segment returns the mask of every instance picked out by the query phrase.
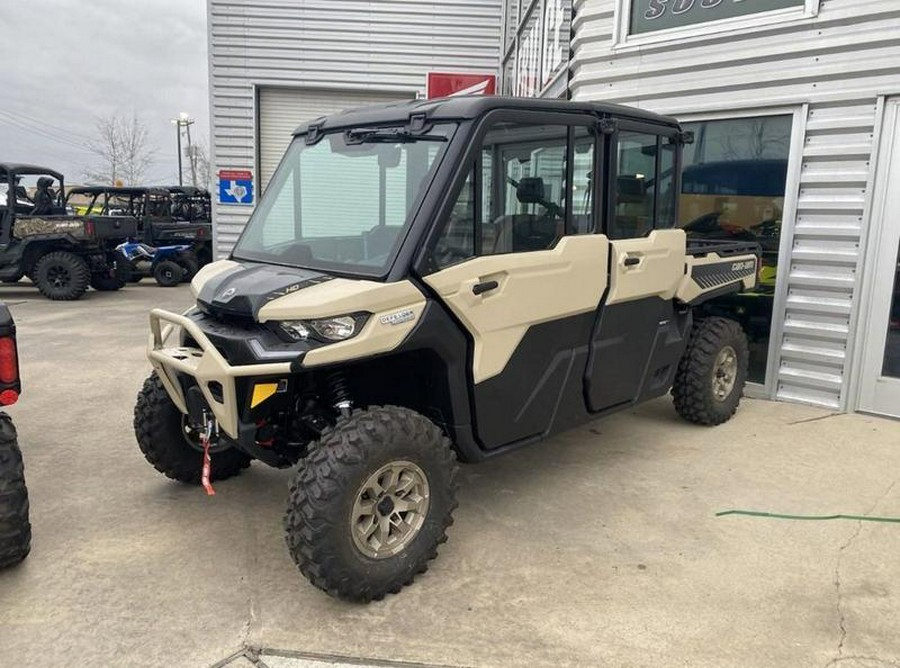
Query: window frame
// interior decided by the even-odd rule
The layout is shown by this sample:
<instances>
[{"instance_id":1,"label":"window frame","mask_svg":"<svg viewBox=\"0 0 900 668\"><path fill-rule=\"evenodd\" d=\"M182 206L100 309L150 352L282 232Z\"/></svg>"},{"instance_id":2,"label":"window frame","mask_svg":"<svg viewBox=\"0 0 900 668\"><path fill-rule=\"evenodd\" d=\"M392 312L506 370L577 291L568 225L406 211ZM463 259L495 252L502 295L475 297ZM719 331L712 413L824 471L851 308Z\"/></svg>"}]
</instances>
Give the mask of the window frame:
<instances>
[{"instance_id":1,"label":"window frame","mask_svg":"<svg viewBox=\"0 0 900 668\"><path fill-rule=\"evenodd\" d=\"M767 29L775 25L790 23L802 24L811 22L818 17L822 0L805 0L804 5L760 12L742 16L718 19L700 23L634 35L630 33L631 12L634 0L616 0L614 21L612 51L625 53L654 45L672 42L687 43L711 36L738 36Z\"/></svg>"},{"instance_id":2,"label":"window frame","mask_svg":"<svg viewBox=\"0 0 900 668\"><path fill-rule=\"evenodd\" d=\"M449 221L449 216L466 182L468 175L472 172L475 189L473 203L475 218L473 225L477 227L482 215L482 173L479 169L485 136L492 127L499 123L517 123L533 125L555 125L566 127L566 178L571 179L570 168L575 127L588 127L594 136L593 161L594 174L599 175L593 179L594 190L589 234L601 234L602 206L598 206L598 196L602 193L604 174L602 158L609 138L598 129L599 119L593 115L552 111L499 109L489 112L477 121L467 140L468 144L451 179L451 185L437 209L433 223L425 236L419 252L413 264L416 275L425 276L447 268L435 266L431 261L433 251L444 232ZM566 218L564 228L569 236L571 214L571 189L567 181L565 203ZM459 264L484 256L477 253ZM474 245L480 250L480 235L475 235L476 241ZM499 188L498 180L494 178L493 188Z\"/></svg>"},{"instance_id":3,"label":"window frame","mask_svg":"<svg viewBox=\"0 0 900 668\"><path fill-rule=\"evenodd\" d=\"M601 229L610 241L633 238L643 238L646 234L641 237L613 237L610 233L611 227L616 218L616 213L618 182L618 150L620 135L624 132L634 132L657 136L657 149L654 161L655 165L652 225L647 234L658 229L670 229L677 226L677 219L672 227L664 228L657 227L660 189L658 185L661 162L661 145L665 138L672 142L678 142L679 129L671 126L625 120L618 120L614 132L608 135L609 139L607 145L608 154L607 158L608 172L603 180L605 189L603 194L606 204L603 208L605 214ZM683 151L676 151L674 169L673 190L680 195L682 181Z\"/></svg>"}]
</instances>

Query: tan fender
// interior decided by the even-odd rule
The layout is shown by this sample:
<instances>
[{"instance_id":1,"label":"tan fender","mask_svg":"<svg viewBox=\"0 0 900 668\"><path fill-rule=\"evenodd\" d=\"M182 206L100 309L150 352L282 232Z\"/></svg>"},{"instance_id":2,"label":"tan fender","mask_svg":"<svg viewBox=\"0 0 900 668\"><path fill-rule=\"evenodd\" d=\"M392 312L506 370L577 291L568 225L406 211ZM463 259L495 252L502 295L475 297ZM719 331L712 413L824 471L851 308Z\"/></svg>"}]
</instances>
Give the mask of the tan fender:
<instances>
[{"instance_id":1,"label":"tan fender","mask_svg":"<svg viewBox=\"0 0 900 668\"><path fill-rule=\"evenodd\" d=\"M423 313L426 302L424 295L408 280L391 283L336 278L276 299L263 306L258 313L258 322L325 318L360 312L372 313L361 332L346 341L329 344L311 351L304 358L303 366L314 366L362 358L391 351L398 347L415 326Z\"/></svg>"}]
</instances>

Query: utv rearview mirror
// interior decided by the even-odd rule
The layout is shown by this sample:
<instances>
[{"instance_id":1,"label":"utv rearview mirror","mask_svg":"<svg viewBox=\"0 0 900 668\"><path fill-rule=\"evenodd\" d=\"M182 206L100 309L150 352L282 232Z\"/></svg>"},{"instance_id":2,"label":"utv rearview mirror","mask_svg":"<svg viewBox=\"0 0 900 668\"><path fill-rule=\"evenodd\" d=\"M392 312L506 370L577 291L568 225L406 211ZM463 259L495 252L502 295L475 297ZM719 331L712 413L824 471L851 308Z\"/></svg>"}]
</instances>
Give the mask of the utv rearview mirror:
<instances>
[{"instance_id":1,"label":"utv rearview mirror","mask_svg":"<svg viewBox=\"0 0 900 668\"><path fill-rule=\"evenodd\" d=\"M379 167L388 169L397 167L400 163L402 151L399 146L389 146L383 145L379 147L378 154L378 161Z\"/></svg>"}]
</instances>

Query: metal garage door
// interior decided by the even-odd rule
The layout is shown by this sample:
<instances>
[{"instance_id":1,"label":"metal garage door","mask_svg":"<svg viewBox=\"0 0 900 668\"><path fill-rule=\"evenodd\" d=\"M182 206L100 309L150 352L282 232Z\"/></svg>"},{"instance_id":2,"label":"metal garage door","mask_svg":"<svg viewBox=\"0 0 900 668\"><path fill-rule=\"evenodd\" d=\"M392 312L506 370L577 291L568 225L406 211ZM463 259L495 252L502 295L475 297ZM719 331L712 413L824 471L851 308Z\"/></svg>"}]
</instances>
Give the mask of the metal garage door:
<instances>
[{"instance_id":1,"label":"metal garage door","mask_svg":"<svg viewBox=\"0 0 900 668\"><path fill-rule=\"evenodd\" d=\"M272 87L261 87L259 91L258 143L259 151L259 181L262 192L265 188L291 139L293 131L303 122L353 107L384 103L412 97L413 95L400 93L333 91Z\"/></svg>"}]
</instances>

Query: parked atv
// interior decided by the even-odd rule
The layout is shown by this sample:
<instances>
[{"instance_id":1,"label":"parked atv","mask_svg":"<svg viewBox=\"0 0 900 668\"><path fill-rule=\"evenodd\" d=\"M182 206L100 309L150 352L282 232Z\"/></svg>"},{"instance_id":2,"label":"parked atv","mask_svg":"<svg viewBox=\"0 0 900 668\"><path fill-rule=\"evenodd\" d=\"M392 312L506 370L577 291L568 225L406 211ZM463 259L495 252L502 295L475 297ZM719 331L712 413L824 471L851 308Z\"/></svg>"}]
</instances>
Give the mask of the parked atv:
<instances>
[{"instance_id":1,"label":"parked atv","mask_svg":"<svg viewBox=\"0 0 900 668\"><path fill-rule=\"evenodd\" d=\"M152 276L161 287L173 287L184 281L189 281L198 272L198 262L189 245L178 245L159 247L154 247L138 242L126 242L118 246L117 250L128 267L128 271L131 282L137 282L148 276Z\"/></svg>"},{"instance_id":2,"label":"parked atv","mask_svg":"<svg viewBox=\"0 0 900 668\"><path fill-rule=\"evenodd\" d=\"M11 566L23 560L29 554L31 543L31 526L29 522L29 504L21 452L18 445L16 430L7 412L0 411L0 568ZM0 303L0 407L15 404L21 391L14 322L7 307Z\"/></svg>"},{"instance_id":3,"label":"parked atv","mask_svg":"<svg viewBox=\"0 0 900 668\"><path fill-rule=\"evenodd\" d=\"M708 300L755 286L759 251L756 243L691 240L675 224L678 188L649 186L658 172L680 168L682 145L691 138L675 120L639 110L596 103L490 97L457 97L346 112L301 126L229 258L203 267L191 283L197 306L183 315L156 309L151 312L150 376L138 396L134 423L138 444L149 462L167 477L214 491L213 482L235 476L255 459L276 467L300 466L293 479L285 522L288 551L312 584L338 597L365 602L398 591L423 572L445 538L456 503L457 460L474 463L673 391L676 411L689 422L713 426L732 418L747 377L748 342L737 322L719 317L695 318L695 308Z\"/></svg>"}]
</instances>

